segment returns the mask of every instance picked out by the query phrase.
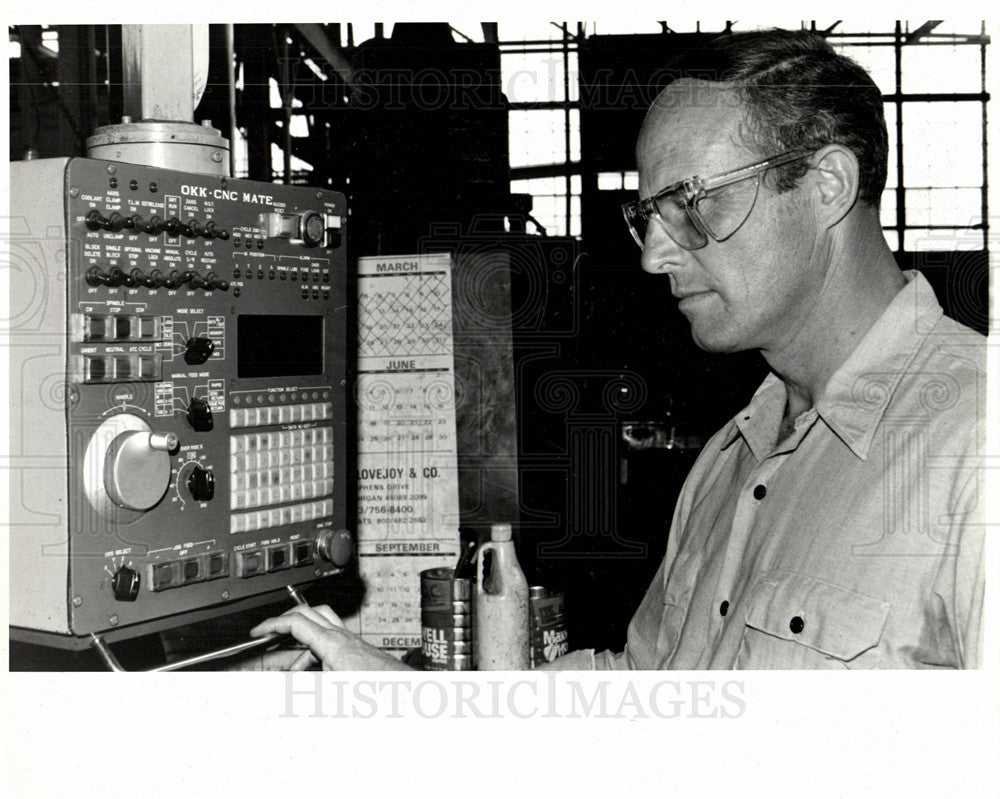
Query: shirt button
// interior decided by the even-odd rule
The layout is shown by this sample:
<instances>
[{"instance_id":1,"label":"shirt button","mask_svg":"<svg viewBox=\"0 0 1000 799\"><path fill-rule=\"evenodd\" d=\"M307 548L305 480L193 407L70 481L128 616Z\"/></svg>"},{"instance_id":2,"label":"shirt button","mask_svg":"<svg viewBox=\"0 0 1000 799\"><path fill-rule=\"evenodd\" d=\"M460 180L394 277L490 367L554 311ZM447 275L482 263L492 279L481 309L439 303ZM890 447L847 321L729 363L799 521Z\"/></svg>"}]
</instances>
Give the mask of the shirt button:
<instances>
[{"instance_id":1,"label":"shirt button","mask_svg":"<svg viewBox=\"0 0 1000 799\"><path fill-rule=\"evenodd\" d=\"M754 498L759 501L763 499L766 495L766 488L763 484L759 484L754 488L753 493Z\"/></svg>"},{"instance_id":2,"label":"shirt button","mask_svg":"<svg viewBox=\"0 0 1000 799\"><path fill-rule=\"evenodd\" d=\"M791 619L789 626L790 629L793 634L797 634L801 632L804 628L804 620L800 616L796 616Z\"/></svg>"},{"instance_id":3,"label":"shirt button","mask_svg":"<svg viewBox=\"0 0 1000 799\"><path fill-rule=\"evenodd\" d=\"M729 601L723 601L719 608L719 612L721 616L726 617L729 607Z\"/></svg>"}]
</instances>

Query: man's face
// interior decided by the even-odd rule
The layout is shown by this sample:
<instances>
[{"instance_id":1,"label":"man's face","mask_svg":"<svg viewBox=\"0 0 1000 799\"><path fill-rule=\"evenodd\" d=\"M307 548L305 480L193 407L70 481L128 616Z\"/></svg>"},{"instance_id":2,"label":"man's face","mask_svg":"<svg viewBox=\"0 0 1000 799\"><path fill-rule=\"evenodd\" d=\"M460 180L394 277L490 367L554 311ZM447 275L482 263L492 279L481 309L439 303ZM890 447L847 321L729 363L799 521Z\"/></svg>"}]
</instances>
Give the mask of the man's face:
<instances>
[{"instance_id":1,"label":"man's face","mask_svg":"<svg viewBox=\"0 0 1000 799\"><path fill-rule=\"evenodd\" d=\"M816 303L823 283L822 260L817 257L818 227L813 216L808 187L802 185L778 195L762 175L754 208L740 229L722 243L710 239L704 248L688 251L676 245L657 220L650 220L641 261L646 272L668 274L680 311L688 318L696 344L706 350L723 352L751 349L774 350L791 343ZM733 93L720 84L693 80L676 81L657 99L644 122L637 149L640 197L648 197L676 182L697 175L706 177L750 164L777 153L756 154L741 142L740 128L745 112Z\"/></svg>"}]
</instances>

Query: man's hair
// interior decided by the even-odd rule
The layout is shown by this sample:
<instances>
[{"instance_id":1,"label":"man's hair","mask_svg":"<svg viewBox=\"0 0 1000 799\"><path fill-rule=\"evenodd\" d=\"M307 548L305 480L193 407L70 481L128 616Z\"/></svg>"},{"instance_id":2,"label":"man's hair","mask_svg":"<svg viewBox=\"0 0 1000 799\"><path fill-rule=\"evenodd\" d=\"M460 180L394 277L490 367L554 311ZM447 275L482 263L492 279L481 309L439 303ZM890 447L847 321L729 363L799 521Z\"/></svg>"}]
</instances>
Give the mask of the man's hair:
<instances>
[{"instance_id":1,"label":"man's hair","mask_svg":"<svg viewBox=\"0 0 1000 799\"><path fill-rule=\"evenodd\" d=\"M828 144L840 144L852 150L859 163L859 200L877 206L886 183L888 143L881 92L861 65L835 51L821 36L805 31L773 30L724 34L709 41L706 46L690 52L671 65L671 73L704 80L721 81L732 85L748 111L743 133L745 143L765 158L790 150L814 150ZM808 168L807 162L798 162L773 170L773 184L778 191L791 190Z\"/></svg>"}]
</instances>

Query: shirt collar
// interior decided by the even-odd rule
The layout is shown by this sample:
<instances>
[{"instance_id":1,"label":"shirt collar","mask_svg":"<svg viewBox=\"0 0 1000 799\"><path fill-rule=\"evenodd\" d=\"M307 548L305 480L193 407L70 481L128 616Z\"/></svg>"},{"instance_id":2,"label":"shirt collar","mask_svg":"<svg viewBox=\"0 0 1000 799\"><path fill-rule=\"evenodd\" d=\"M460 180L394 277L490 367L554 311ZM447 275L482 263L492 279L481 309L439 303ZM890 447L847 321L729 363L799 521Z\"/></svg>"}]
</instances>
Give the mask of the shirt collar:
<instances>
[{"instance_id":1,"label":"shirt collar","mask_svg":"<svg viewBox=\"0 0 1000 799\"><path fill-rule=\"evenodd\" d=\"M833 431L861 460L866 459L874 435L896 388L925 336L944 313L930 285L922 274L914 270L903 273L907 281L852 353L831 378L816 405L817 413ZM773 451L786 402L785 384L771 372L756 391L750 403L732 420L723 440L722 450L742 435L755 458L760 461Z\"/></svg>"},{"instance_id":2,"label":"shirt collar","mask_svg":"<svg viewBox=\"0 0 1000 799\"><path fill-rule=\"evenodd\" d=\"M907 282L841 367L834 373L816 404L817 410L826 423L851 449L862 461L866 458L877 428L895 391L926 336L942 316L943 311L930 285L922 274L914 270L903 273Z\"/></svg>"}]
</instances>

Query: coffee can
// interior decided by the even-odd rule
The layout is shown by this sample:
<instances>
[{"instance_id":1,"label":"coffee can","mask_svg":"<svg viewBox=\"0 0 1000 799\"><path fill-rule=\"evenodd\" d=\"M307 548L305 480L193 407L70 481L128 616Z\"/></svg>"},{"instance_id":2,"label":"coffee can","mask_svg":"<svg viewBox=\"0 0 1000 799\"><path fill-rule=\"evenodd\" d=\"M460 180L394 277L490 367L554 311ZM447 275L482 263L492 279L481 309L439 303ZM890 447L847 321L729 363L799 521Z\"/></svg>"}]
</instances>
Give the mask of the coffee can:
<instances>
[{"instance_id":1,"label":"coffee can","mask_svg":"<svg viewBox=\"0 0 1000 799\"><path fill-rule=\"evenodd\" d=\"M429 670L461 671L474 669L474 626L471 578L455 578L453 568L440 567L421 571L421 653L423 668Z\"/></svg>"},{"instance_id":2,"label":"coffee can","mask_svg":"<svg viewBox=\"0 0 1000 799\"><path fill-rule=\"evenodd\" d=\"M530 586L529 594L530 663L532 667L554 660L569 651L569 643L568 628L565 610L565 593L560 591L552 591L542 586Z\"/></svg>"}]
</instances>

